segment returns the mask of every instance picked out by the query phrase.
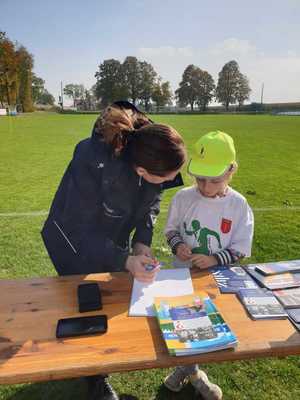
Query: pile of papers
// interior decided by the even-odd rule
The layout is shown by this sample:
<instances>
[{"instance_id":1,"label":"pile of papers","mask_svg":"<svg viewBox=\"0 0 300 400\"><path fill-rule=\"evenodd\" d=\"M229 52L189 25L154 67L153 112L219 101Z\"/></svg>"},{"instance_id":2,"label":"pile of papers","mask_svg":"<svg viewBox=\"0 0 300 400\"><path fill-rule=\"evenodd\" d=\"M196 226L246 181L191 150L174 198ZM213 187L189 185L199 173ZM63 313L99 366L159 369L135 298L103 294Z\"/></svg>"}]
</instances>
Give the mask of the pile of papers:
<instances>
[{"instance_id":1,"label":"pile of papers","mask_svg":"<svg viewBox=\"0 0 300 400\"><path fill-rule=\"evenodd\" d=\"M236 293L239 299L252 319L275 319L288 317L298 330L300 328L300 260L273 262L261 264L251 264L241 267L218 266L211 269L214 277L219 288L222 293ZM298 322L296 316L299 316Z\"/></svg>"},{"instance_id":2,"label":"pile of papers","mask_svg":"<svg viewBox=\"0 0 300 400\"><path fill-rule=\"evenodd\" d=\"M178 356L189 355L220 350L230 348L235 346L238 341L206 293L196 294L194 292L189 268L181 268L179 269L162 269L157 273L155 281L150 284L144 283L134 280L129 311L129 316L156 316L167 348L170 354Z\"/></svg>"}]
</instances>

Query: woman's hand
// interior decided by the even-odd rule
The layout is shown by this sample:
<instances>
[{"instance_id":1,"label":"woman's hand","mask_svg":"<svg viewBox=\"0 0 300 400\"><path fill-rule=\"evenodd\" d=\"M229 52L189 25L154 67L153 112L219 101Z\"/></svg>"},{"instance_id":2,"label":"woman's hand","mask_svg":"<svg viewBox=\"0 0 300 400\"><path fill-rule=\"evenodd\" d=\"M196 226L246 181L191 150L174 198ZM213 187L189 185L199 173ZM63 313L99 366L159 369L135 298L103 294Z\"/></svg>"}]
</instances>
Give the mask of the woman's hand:
<instances>
[{"instance_id":1,"label":"woman's hand","mask_svg":"<svg viewBox=\"0 0 300 400\"><path fill-rule=\"evenodd\" d=\"M150 247L143 244L144 243L138 243L138 242L134 244L133 249L133 254L134 256L141 255L145 255L145 256L153 258L153 255Z\"/></svg>"},{"instance_id":2,"label":"woman's hand","mask_svg":"<svg viewBox=\"0 0 300 400\"><path fill-rule=\"evenodd\" d=\"M157 271L158 273L159 267L156 268L151 271L147 271L145 267L148 264L152 265L156 262L150 257L148 257L144 255L139 255L135 256L130 256L128 257L125 265L125 269L126 269L139 281L147 283L151 283L155 278Z\"/></svg>"},{"instance_id":3,"label":"woman's hand","mask_svg":"<svg viewBox=\"0 0 300 400\"><path fill-rule=\"evenodd\" d=\"M213 256L209 256L201 254L194 254L191 258L190 256L190 261L192 261L192 266L195 267L202 269L204 269L217 265L218 263L215 257Z\"/></svg>"},{"instance_id":4,"label":"woman's hand","mask_svg":"<svg viewBox=\"0 0 300 400\"><path fill-rule=\"evenodd\" d=\"M192 253L192 252L189 246L183 243L182 243L180 244L179 244L176 250L176 256L182 261L187 261L191 259Z\"/></svg>"}]
</instances>

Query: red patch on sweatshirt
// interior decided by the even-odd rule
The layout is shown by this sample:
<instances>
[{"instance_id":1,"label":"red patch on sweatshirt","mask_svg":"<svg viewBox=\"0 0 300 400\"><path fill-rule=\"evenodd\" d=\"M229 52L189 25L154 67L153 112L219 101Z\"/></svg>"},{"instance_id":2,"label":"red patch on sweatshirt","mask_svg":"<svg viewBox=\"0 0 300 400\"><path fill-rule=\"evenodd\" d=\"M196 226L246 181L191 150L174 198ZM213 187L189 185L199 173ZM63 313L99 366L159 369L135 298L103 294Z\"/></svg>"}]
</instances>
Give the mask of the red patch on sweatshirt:
<instances>
[{"instance_id":1,"label":"red patch on sweatshirt","mask_svg":"<svg viewBox=\"0 0 300 400\"><path fill-rule=\"evenodd\" d=\"M224 218L222 218L221 227L221 232L225 234L230 232L232 224L232 221Z\"/></svg>"}]
</instances>

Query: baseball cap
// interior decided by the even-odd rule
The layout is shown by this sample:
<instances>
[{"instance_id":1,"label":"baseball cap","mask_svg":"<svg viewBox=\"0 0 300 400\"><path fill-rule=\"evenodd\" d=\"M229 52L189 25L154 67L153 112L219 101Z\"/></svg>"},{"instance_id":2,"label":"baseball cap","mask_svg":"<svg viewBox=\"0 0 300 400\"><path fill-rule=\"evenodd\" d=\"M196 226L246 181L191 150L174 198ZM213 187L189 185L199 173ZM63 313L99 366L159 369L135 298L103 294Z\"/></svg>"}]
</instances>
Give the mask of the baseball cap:
<instances>
[{"instance_id":1,"label":"baseball cap","mask_svg":"<svg viewBox=\"0 0 300 400\"><path fill-rule=\"evenodd\" d=\"M214 131L206 134L199 139L194 146L191 160L188 167L188 172L192 175L206 177L218 177L226 173L229 168L236 158L236 154L233 139L226 133L219 131Z\"/></svg>"}]
</instances>

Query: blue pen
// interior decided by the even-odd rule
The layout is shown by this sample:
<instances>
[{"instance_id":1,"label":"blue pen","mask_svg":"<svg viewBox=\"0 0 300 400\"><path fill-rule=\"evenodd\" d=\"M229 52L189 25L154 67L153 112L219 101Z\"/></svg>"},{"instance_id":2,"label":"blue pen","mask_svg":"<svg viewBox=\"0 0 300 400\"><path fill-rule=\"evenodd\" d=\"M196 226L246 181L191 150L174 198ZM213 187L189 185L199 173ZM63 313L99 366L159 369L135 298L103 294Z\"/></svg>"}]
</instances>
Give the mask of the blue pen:
<instances>
[{"instance_id":1,"label":"blue pen","mask_svg":"<svg viewBox=\"0 0 300 400\"><path fill-rule=\"evenodd\" d=\"M153 271L151 270L155 269L156 266L152 264L146 264L145 266L145 270L148 271Z\"/></svg>"},{"instance_id":2,"label":"blue pen","mask_svg":"<svg viewBox=\"0 0 300 400\"><path fill-rule=\"evenodd\" d=\"M152 271L156 268L161 266L161 264L159 263L155 265L153 264L146 264L145 266L145 270L148 271Z\"/></svg>"}]
</instances>

